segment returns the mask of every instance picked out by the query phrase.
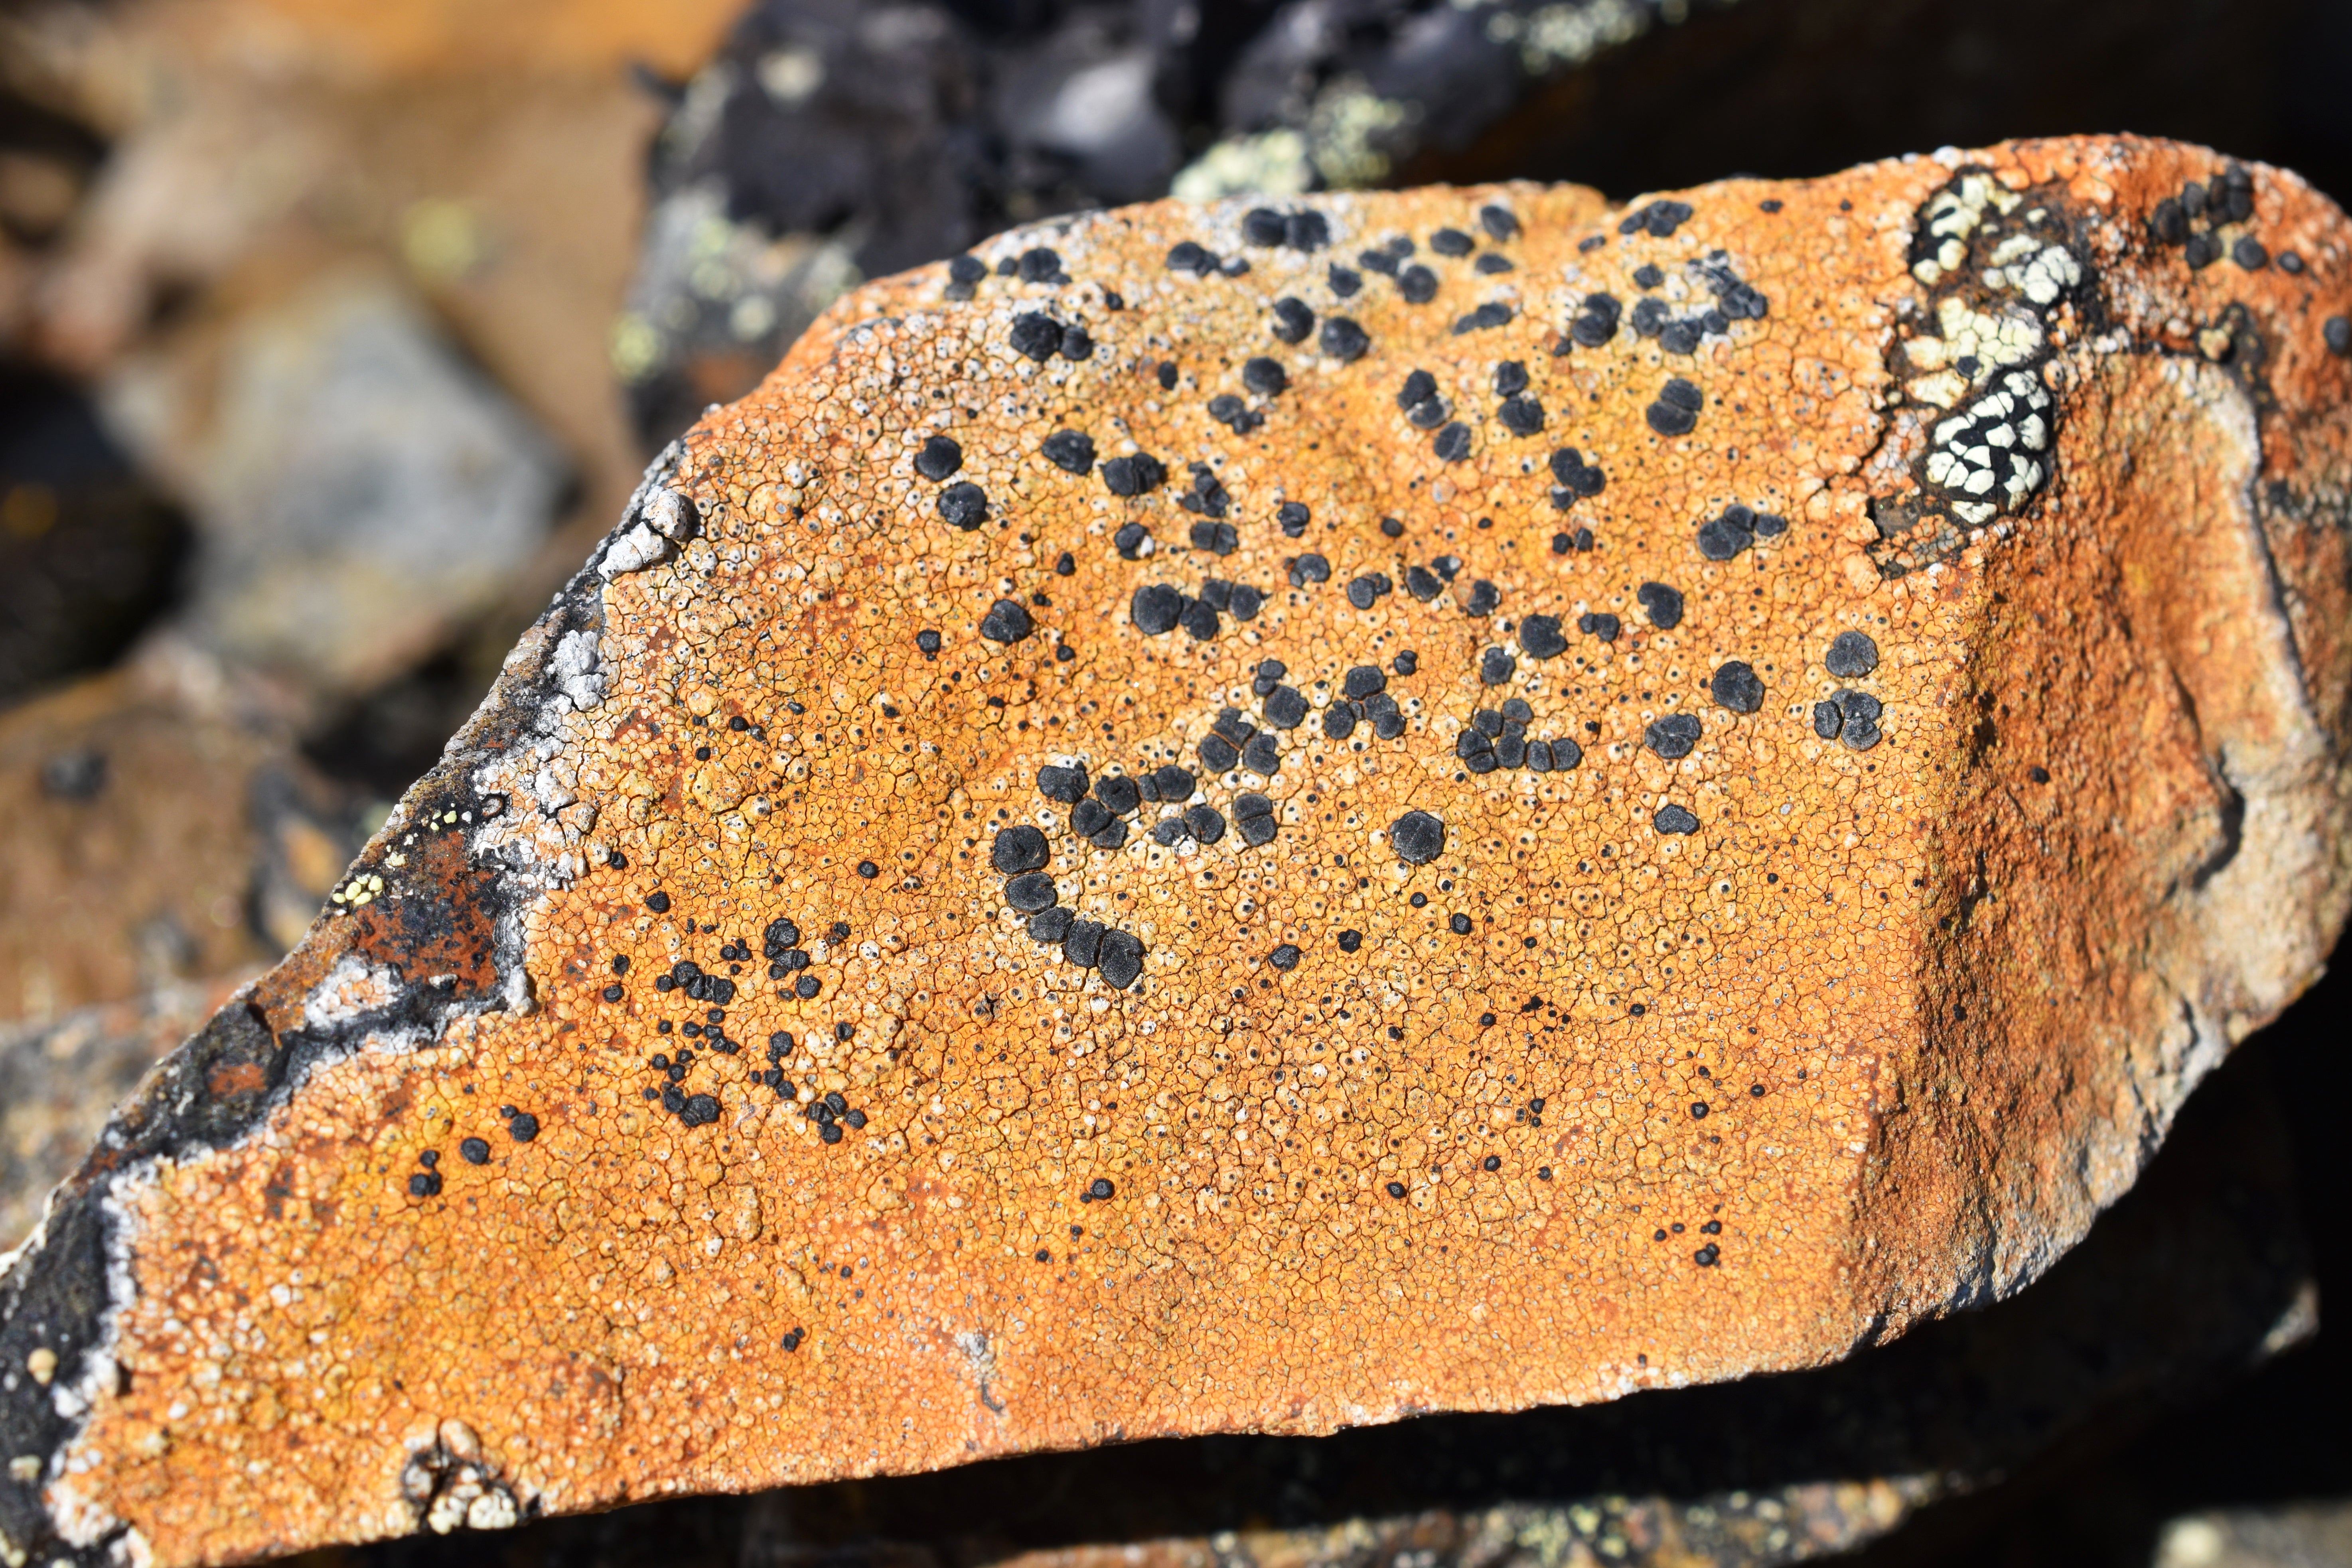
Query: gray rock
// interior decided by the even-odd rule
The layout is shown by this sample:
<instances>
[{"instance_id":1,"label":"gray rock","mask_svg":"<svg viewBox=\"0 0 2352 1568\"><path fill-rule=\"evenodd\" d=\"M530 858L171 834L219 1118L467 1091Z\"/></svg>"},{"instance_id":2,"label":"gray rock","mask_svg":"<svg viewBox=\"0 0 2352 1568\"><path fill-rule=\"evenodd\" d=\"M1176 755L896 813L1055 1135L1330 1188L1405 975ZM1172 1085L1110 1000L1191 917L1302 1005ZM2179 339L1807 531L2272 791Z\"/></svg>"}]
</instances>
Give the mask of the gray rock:
<instances>
[{"instance_id":1,"label":"gray rock","mask_svg":"<svg viewBox=\"0 0 2352 1568\"><path fill-rule=\"evenodd\" d=\"M227 657L289 671L314 689L335 693L364 689L412 662L494 601L547 532L565 480L560 454L504 394L467 366L401 288L368 270L323 277L276 307L238 317L216 341L195 334L124 363L102 389L111 428L188 506L198 538L192 598L183 614L193 635Z\"/></svg>"}]
</instances>

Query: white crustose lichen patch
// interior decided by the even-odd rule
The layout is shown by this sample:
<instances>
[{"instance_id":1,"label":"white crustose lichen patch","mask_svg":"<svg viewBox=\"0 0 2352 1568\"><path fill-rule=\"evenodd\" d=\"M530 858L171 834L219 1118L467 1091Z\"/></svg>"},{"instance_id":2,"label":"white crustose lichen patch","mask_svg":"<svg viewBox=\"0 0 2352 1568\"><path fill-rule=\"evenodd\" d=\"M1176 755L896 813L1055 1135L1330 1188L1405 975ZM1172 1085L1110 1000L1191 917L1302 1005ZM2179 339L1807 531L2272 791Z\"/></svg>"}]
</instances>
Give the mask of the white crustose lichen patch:
<instances>
[{"instance_id":1,"label":"white crustose lichen patch","mask_svg":"<svg viewBox=\"0 0 2352 1568\"><path fill-rule=\"evenodd\" d=\"M1994 391L1936 426L1925 471L1929 481L1955 494L1949 509L1968 523L1988 523L2000 510L2015 510L2040 486L2047 472L2042 456L2049 443L2050 395L2032 370L2008 372Z\"/></svg>"},{"instance_id":2,"label":"white crustose lichen patch","mask_svg":"<svg viewBox=\"0 0 2352 1568\"><path fill-rule=\"evenodd\" d=\"M2064 294L2083 282L2084 270L2040 205L2016 216L2016 228L2003 233L2025 199L1984 173L1964 174L1931 199L1922 216L1923 236L1914 247L1913 277L1941 295L1934 300L1934 329L1904 341L1904 357L1912 373L1904 391L1913 404L1955 412L1934 426L1922 471L1928 485L1943 493L1942 507L1960 522L1977 528L2024 505L2047 477L2053 400L2039 369L2053 351L2052 321ZM1988 300L1969 288L1967 268L1972 245L1984 266L1974 275Z\"/></svg>"}]
</instances>

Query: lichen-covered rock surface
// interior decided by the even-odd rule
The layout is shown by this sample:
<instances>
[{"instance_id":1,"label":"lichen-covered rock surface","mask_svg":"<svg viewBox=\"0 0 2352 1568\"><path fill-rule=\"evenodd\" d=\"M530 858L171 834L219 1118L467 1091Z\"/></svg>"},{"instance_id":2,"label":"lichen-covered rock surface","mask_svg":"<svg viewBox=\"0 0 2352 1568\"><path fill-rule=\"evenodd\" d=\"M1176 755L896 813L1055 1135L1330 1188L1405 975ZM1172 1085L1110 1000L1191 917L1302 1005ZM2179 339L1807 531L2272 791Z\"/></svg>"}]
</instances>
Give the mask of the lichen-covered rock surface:
<instances>
[{"instance_id":1,"label":"lichen-covered rock surface","mask_svg":"<svg viewBox=\"0 0 2352 1568\"><path fill-rule=\"evenodd\" d=\"M134 1095L0 1285L0 1530L12 1554L206 1563L404 1531L483 1528L649 1495L943 1466L983 1455L1208 1430L1319 1431L1440 1409L1509 1409L1808 1365L2032 1279L2134 1180L2196 1079L2315 974L2346 906L2347 437L2352 230L2298 179L2184 146L2100 138L1908 159L1808 184L1730 183L1616 208L1582 189L1512 187L1124 210L1033 229L845 298L755 395L709 416L658 463L610 541L516 651L494 696L355 864L300 951L230 1005Z\"/></svg>"}]
</instances>

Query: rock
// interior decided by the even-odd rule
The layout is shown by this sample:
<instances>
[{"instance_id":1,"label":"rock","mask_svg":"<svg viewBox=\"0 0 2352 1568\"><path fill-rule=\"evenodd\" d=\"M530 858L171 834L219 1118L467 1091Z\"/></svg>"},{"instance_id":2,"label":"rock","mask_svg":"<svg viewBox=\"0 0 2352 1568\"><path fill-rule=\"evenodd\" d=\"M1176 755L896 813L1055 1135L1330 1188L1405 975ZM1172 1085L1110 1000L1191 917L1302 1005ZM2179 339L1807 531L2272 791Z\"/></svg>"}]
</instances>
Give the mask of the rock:
<instances>
[{"instance_id":1,"label":"rock","mask_svg":"<svg viewBox=\"0 0 2352 1568\"><path fill-rule=\"evenodd\" d=\"M489 17L434 17L251 0L132 0L99 12L37 6L10 24L12 72L0 95L14 125L59 118L90 169L86 195L54 238L21 254L0 250L0 332L13 355L57 363L82 384L100 384L129 357L173 362L201 383L204 354L255 318L278 315L320 275L371 264L406 294L409 321L429 322L435 355L464 363L469 386L487 377L560 447L568 482L553 500L578 534L539 537L520 565L467 586L460 604L413 607L415 625L444 637L450 611L481 604L486 666L467 700L478 700L500 654L610 522L645 461L610 363L608 337L626 289L642 223L646 151L661 107L631 71L686 76L709 58L740 0L692 0L653 12L561 0ZM24 232L7 196L23 166L16 142L0 163L0 211L12 238ZM414 456L387 426L387 460ZM31 296L13 333L9 295ZM345 451L367 441L363 427L345 434Z\"/></svg>"},{"instance_id":2,"label":"rock","mask_svg":"<svg viewBox=\"0 0 2352 1568\"><path fill-rule=\"evenodd\" d=\"M2154 1560L2154 1568L2321 1568L2352 1560L2352 1503L2332 1502L2213 1510L2182 1516L2167 1524Z\"/></svg>"},{"instance_id":3,"label":"rock","mask_svg":"<svg viewBox=\"0 0 2352 1568\"><path fill-rule=\"evenodd\" d=\"M1930 1325L1827 1368L1575 1408L1430 1417L1319 1437L1217 1436L1039 1455L923 1474L646 1504L612 1513L537 1521L499 1544L500 1561L522 1568L583 1560L774 1563L823 1560L927 1568L987 1557L1035 1568L1135 1563L1150 1568L1339 1568L1414 1554L1428 1568L1540 1563L1759 1568L1854 1549L1897 1530L1947 1545L1952 1520L1917 1513L1927 1502L2033 1489L2042 1456L2126 1442L2115 1466L2168 1434L2147 1425L2151 1401L2189 1405L2305 1338L2315 1321L2310 1257L2299 1235L2278 1095L2294 1079L2271 1031L2200 1089L2144 1178L2048 1276L2011 1300ZM360 1561L464 1562L470 1543L385 1542Z\"/></svg>"},{"instance_id":4,"label":"rock","mask_svg":"<svg viewBox=\"0 0 2352 1568\"><path fill-rule=\"evenodd\" d=\"M163 608L187 553L188 528L105 437L86 398L55 378L18 369L0 376L0 705L23 700L40 688L112 661Z\"/></svg>"},{"instance_id":5,"label":"rock","mask_svg":"<svg viewBox=\"0 0 2352 1568\"><path fill-rule=\"evenodd\" d=\"M654 161L652 218L613 355L643 432L658 446L717 402L745 394L819 310L861 279L951 256L1006 224L1154 196L1284 198L1308 190L1565 177L1619 193L1672 187L1718 174L1728 147L1750 171L1807 174L1906 145L1970 144L2031 123L2117 124L2317 162L2322 188L2342 172L2328 78L2300 62L2330 58L2337 43L2287 0L2245 0L2224 14L2181 0L2078 6L2060 16L2020 0L1917 0L1895 16L1869 0L1822 0L1805 6L1653 0L1504 0L1445 7L1400 0L1291 0L1264 6L1078 4L1057 0L984 6L911 0L868 22L842 0L762 0L677 100ZM2282 142L2283 121L2310 129Z\"/></svg>"},{"instance_id":6,"label":"rock","mask_svg":"<svg viewBox=\"0 0 2352 1568\"><path fill-rule=\"evenodd\" d=\"M16 1247L32 1232L48 1192L95 1147L115 1101L124 1098L151 1066L193 1032L251 974L250 971L202 982L168 984L129 1000L84 1007L42 1022L0 1025L0 1253Z\"/></svg>"},{"instance_id":7,"label":"rock","mask_svg":"<svg viewBox=\"0 0 2352 1568\"><path fill-rule=\"evenodd\" d=\"M366 689L421 658L489 605L538 546L552 521L564 475L560 455L500 391L466 366L396 284L364 272L322 276L273 306L238 317L219 338L202 333L119 366L105 387L110 424L190 506L202 544L186 622L206 645L243 661L295 673L331 693Z\"/></svg>"},{"instance_id":8,"label":"rock","mask_svg":"<svg viewBox=\"0 0 2352 1568\"><path fill-rule=\"evenodd\" d=\"M0 716L0 1019L45 1024L96 1004L115 1003L268 963L298 942L349 858L354 843L347 804L296 756L285 730L197 698L150 664L72 685Z\"/></svg>"},{"instance_id":9,"label":"rock","mask_svg":"<svg viewBox=\"0 0 2352 1568\"><path fill-rule=\"evenodd\" d=\"M1736 181L1617 208L1576 187L1453 189L1287 203L1324 249L1248 246L1251 204L1144 206L1003 236L968 301L942 267L868 286L838 304L751 399L713 415L655 464L614 537L693 514L694 534L633 571L587 566L514 651L493 695L334 889L334 917L165 1064L118 1119L0 1284L0 1363L55 1356L47 1391L0 1387L0 1436L39 1479L0 1485L0 1529L19 1550L196 1562L420 1530L495 1495L523 1517L1160 1435L1322 1432L1430 1412L1522 1410L1818 1366L2033 1280L2132 1185L2194 1084L2315 976L2345 914L2346 573L2328 498L2343 483L2345 218L2294 177L2172 143L2102 137L1909 159L1800 184ZM997 830L1039 828L1055 899L1024 915L990 863ZM1132 497L1040 455L1061 429L1154 464ZM1337 293L1328 266L1405 236L1428 275ZM945 433L986 506L957 527L913 458ZM1482 656L1538 614L1579 632L1486 683ZM1237 422L1207 410L1268 353L1287 376ZM1712 678L1735 658L1765 687L1753 712L1713 703ZM1412 810L1446 828L1426 865L1385 842ZM1433 433L1396 395L1420 369L1447 409ZM1663 714L1700 721L1686 755L1643 744ZM1318 319L1313 348L1273 334L1293 296ZM1077 763L1091 785L1066 811L1038 776ZM2281 263L2191 262L2253 237ZM1139 626L1129 607L1156 584L1178 612ZM1354 666L1392 677L1349 710ZM1012 604L1027 635L982 637Z\"/></svg>"}]
</instances>

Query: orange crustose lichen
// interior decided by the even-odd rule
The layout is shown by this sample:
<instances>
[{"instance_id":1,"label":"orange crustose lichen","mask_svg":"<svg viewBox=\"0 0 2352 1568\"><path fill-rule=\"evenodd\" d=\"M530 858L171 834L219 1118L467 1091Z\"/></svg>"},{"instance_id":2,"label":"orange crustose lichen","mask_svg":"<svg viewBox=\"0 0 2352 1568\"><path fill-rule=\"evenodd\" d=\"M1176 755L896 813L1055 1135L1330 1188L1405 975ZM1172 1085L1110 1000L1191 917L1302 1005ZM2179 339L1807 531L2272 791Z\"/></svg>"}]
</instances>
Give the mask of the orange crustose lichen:
<instances>
[{"instance_id":1,"label":"orange crustose lichen","mask_svg":"<svg viewBox=\"0 0 2352 1568\"><path fill-rule=\"evenodd\" d=\"M2345 910L2347 225L2295 178L2168 143L2097 138L1904 160L1807 183L1736 181L1619 207L1583 189L1517 186L1132 208L1039 226L845 297L750 398L712 413L666 455L597 558L518 650L491 701L362 856L304 946L188 1047L233 1099L135 1104L16 1266L4 1344L57 1351L0 1531L90 1550L131 1531L158 1563L208 1562L417 1529L484 1528L650 1495L935 1467L1014 1450L1223 1429L1314 1432L1433 1410L1519 1408L1804 1365L2031 1279L2131 1182L2196 1078L2315 973ZM84 1315L26 1305L48 1277L91 1279Z\"/></svg>"}]
</instances>

